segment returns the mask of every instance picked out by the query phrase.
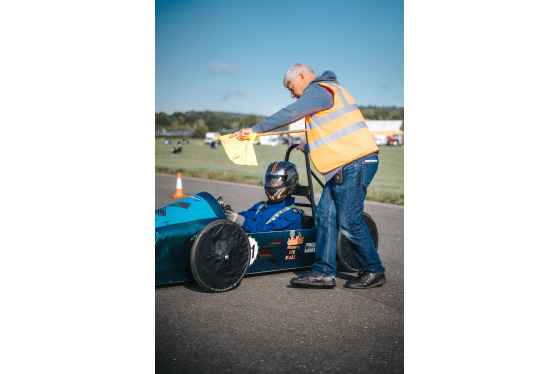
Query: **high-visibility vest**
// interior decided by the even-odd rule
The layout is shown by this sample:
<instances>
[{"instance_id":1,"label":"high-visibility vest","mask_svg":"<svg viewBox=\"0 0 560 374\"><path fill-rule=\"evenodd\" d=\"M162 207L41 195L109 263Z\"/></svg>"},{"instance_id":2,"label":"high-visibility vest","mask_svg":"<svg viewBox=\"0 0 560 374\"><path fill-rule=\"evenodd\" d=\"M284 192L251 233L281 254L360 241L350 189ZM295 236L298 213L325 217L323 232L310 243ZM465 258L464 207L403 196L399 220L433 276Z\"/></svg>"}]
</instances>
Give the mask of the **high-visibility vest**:
<instances>
[{"instance_id":1,"label":"high-visibility vest","mask_svg":"<svg viewBox=\"0 0 560 374\"><path fill-rule=\"evenodd\" d=\"M306 116L306 126L309 130L306 134L312 162L318 171L325 174L351 162L379 150L372 136L358 107L352 97L337 83L317 83L332 92L334 103L331 108Z\"/></svg>"}]
</instances>

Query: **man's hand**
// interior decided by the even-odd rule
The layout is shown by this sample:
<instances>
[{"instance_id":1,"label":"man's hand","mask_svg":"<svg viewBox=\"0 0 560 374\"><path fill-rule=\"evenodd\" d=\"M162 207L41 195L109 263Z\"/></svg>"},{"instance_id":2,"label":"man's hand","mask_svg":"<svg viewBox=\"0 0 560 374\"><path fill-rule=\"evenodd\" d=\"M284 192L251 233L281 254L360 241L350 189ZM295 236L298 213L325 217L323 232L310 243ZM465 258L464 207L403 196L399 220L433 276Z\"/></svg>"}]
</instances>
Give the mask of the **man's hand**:
<instances>
[{"instance_id":1,"label":"man's hand","mask_svg":"<svg viewBox=\"0 0 560 374\"><path fill-rule=\"evenodd\" d=\"M305 141L301 141L303 142L300 142L296 148L298 150L305 153L306 151L305 152L305 147L307 144Z\"/></svg>"},{"instance_id":2,"label":"man's hand","mask_svg":"<svg viewBox=\"0 0 560 374\"><path fill-rule=\"evenodd\" d=\"M235 136L240 140L246 137L253 132L252 128L243 128L236 132L231 135L230 134L230 138Z\"/></svg>"}]
</instances>

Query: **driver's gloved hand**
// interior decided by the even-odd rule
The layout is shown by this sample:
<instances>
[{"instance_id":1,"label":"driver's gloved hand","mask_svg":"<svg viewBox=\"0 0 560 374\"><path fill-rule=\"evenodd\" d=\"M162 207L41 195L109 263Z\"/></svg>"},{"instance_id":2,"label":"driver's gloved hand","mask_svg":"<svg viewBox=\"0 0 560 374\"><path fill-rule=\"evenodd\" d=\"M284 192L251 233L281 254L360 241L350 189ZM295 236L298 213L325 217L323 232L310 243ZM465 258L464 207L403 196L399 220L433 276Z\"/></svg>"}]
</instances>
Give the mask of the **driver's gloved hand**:
<instances>
[{"instance_id":1,"label":"driver's gloved hand","mask_svg":"<svg viewBox=\"0 0 560 374\"><path fill-rule=\"evenodd\" d=\"M241 226L243 226L243 225L245 218L234 211L230 209L224 211L227 218L231 221L236 223Z\"/></svg>"},{"instance_id":2,"label":"driver's gloved hand","mask_svg":"<svg viewBox=\"0 0 560 374\"><path fill-rule=\"evenodd\" d=\"M224 212L226 216L228 219L233 221L234 217L238 214L236 212L230 209L228 210L224 210Z\"/></svg>"}]
</instances>

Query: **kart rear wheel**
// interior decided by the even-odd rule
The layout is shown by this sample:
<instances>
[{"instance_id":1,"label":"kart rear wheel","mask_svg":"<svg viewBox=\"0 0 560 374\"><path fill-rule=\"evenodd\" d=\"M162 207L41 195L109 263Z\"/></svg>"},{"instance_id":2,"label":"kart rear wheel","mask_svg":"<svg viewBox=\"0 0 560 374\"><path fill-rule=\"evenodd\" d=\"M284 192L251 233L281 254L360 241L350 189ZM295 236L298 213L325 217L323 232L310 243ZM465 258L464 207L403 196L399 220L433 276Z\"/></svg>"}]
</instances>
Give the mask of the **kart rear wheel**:
<instances>
[{"instance_id":1,"label":"kart rear wheel","mask_svg":"<svg viewBox=\"0 0 560 374\"><path fill-rule=\"evenodd\" d=\"M218 220L209 224L200 231L193 244L190 255L190 267L194 277L199 285L206 290L212 292L224 292L235 288L239 285L247 270L250 259L250 246L247 234L238 224L227 220Z\"/></svg>"},{"instance_id":2,"label":"kart rear wheel","mask_svg":"<svg viewBox=\"0 0 560 374\"><path fill-rule=\"evenodd\" d=\"M356 272L362 269L361 268L351 247L350 243L347 238L343 235L341 231L339 230L338 240L337 245L337 256L340 262L345 269L352 272ZM378 250L378 244L379 240L378 231L375 222L371 216L364 212L363 214L363 218L368 228L368 230L373 241L376 249Z\"/></svg>"}]
</instances>

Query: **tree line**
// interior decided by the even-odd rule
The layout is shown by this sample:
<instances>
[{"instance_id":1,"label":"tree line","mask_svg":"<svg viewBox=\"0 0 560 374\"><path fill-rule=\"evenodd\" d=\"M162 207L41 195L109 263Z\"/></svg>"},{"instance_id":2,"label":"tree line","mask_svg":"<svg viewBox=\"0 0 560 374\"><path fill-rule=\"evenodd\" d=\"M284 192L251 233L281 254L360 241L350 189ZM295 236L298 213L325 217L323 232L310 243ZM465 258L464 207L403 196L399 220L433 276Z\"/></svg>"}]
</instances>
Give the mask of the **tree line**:
<instances>
[{"instance_id":1,"label":"tree line","mask_svg":"<svg viewBox=\"0 0 560 374\"><path fill-rule=\"evenodd\" d=\"M155 131L165 129L169 131L176 130L188 130L193 131L193 138L203 138L208 131L225 133L232 129L236 129L252 127L267 117L250 114L242 114L221 112L201 111L190 111L188 112L176 112L170 115L164 112L155 113ZM376 106L369 106L365 107L359 106L360 109L365 119L380 120L404 120L404 107Z\"/></svg>"}]
</instances>

